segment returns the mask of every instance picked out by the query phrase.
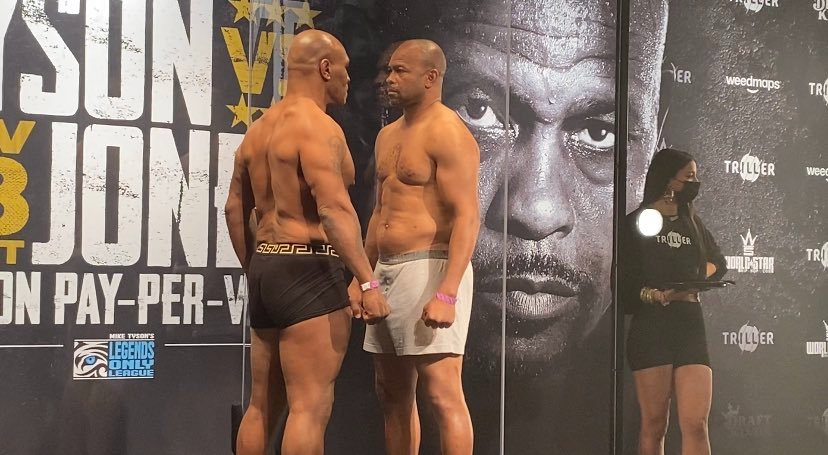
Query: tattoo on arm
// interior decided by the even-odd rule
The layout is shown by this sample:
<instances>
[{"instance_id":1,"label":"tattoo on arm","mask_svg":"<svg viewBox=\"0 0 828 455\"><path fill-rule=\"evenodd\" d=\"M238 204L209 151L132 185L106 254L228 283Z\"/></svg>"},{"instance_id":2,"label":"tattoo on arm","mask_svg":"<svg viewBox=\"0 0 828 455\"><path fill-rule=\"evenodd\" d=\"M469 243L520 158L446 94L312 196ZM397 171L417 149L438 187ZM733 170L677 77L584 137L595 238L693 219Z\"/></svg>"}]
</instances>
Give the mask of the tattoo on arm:
<instances>
[{"instance_id":1,"label":"tattoo on arm","mask_svg":"<svg viewBox=\"0 0 828 455\"><path fill-rule=\"evenodd\" d=\"M331 158L334 172L339 175L343 174L342 173L342 163L344 156L345 145L341 137L333 136L328 141L330 149L333 153Z\"/></svg>"}]
</instances>

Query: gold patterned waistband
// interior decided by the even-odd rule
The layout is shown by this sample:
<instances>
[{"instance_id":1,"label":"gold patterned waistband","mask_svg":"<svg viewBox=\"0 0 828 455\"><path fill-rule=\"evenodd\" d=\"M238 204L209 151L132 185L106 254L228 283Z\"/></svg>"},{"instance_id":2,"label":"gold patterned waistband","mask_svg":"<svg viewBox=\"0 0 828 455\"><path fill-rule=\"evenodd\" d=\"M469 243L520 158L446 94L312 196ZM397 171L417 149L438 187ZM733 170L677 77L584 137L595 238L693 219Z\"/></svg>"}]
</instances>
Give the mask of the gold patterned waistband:
<instances>
[{"instance_id":1,"label":"gold patterned waistband","mask_svg":"<svg viewBox=\"0 0 828 455\"><path fill-rule=\"evenodd\" d=\"M256 253L266 255L314 255L340 257L330 244L306 244L284 243L260 243L256 249Z\"/></svg>"}]
</instances>

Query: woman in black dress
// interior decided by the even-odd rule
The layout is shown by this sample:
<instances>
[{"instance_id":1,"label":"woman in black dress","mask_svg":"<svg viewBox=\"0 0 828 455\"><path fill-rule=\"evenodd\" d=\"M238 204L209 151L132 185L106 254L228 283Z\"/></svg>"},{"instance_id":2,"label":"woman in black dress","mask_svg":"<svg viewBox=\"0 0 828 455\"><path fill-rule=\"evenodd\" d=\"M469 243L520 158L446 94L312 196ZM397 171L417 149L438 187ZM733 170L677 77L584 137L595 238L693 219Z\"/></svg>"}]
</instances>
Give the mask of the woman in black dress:
<instances>
[{"instance_id":1,"label":"woman in black dress","mask_svg":"<svg viewBox=\"0 0 828 455\"><path fill-rule=\"evenodd\" d=\"M670 288L670 283L719 279L726 273L726 262L713 238L694 209L693 202L699 190L696 162L689 153L665 148L655 155L647 174L643 201L640 208L627 216L621 230L619 265L619 297L627 312L633 315L627 343L627 358L633 372L641 416L638 452L642 455L663 455L671 398L676 395L683 455L710 454L707 426L712 394L712 378L699 293L694 290L678 290ZM656 209L663 220L661 229L656 235L644 236L639 228L640 214L646 209Z\"/></svg>"}]
</instances>

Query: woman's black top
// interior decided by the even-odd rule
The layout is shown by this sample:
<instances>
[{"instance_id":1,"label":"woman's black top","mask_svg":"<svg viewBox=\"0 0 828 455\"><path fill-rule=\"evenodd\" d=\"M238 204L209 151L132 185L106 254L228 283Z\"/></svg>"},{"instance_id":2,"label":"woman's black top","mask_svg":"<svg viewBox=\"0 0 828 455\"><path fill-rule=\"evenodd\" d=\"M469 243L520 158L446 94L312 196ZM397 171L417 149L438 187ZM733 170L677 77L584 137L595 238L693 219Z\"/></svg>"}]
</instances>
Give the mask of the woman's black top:
<instances>
[{"instance_id":1,"label":"woman's black top","mask_svg":"<svg viewBox=\"0 0 828 455\"><path fill-rule=\"evenodd\" d=\"M636 222L642 208L626 216L619 233L619 245L618 284L619 300L624 307L626 313L634 313L641 304L640 292L643 287L664 289L669 282L694 281L707 279L712 281L719 280L727 271L725 259L712 236L696 214L691 220L690 215L684 214L674 217L664 217L663 227L657 235L647 238L639 233ZM711 277L705 278L707 261L716 265L716 270ZM704 260L699 256L704 253Z\"/></svg>"}]
</instances>

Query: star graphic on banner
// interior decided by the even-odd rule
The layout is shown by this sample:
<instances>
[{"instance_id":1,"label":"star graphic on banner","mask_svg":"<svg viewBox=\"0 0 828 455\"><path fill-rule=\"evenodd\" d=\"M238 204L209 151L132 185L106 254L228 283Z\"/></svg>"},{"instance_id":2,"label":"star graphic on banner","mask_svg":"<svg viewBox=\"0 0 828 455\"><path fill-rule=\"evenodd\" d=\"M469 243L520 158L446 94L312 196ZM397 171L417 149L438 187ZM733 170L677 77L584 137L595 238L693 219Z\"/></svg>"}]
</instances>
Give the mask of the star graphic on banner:
<instances>
[{"instance_id":1,"label":"star graphic on banner","mask_svg":"<svg viewBox=\"0 0 828 455\"><path fill-rule=\"evenodd\" d=\"M255 5L258 7L264 9L267 20L267 25L271 24L275 21L283 25L283 20L284 10L280 3L282 0L270 0L269 2L265 1L260 2Z\"/></svg>"},{"instance_id":2,"label":"star graphic on banner","mask_svg":"<svg viewBox=\"0 0 828 455\"><path fill-rule=\"evenodd\" d=\"M309 3L306 0L301 8L291 7L290 10L294 12L298 19L296 25L298 27L302 25L307 25L311 28L314 28L313 18L321 14L321 11L313 10L310 9Z\"/></svg>"},{"instance_id":3,"label":"star graphic on banner","mask_svg":"<svg viewBox=\"0 0 828 455\"><path fill-rule=\"evenodd\" d=\"M225 105L229 110L234 113L234 116L231 127L235 127L237 124L242 123L249 127L250 125L250 120L255 113L263 110L260 108L247 106L244 95L242 94L237 105Z\"/></svg>"},{"instance_id":4,"label":"star graphic on banner","mask_svg":"<svg viewBox=\"0 0 828 455\"><path fill-rule=\"evenodd\" d=\"M249 19L253 16L253 12L256 10L257 6L256 4L251 4L249 0L228 0L231 5L236 9L236 14L234 19L234 23L239 21L240 19L245 18Z\"/></svg>"}]
</instances>

